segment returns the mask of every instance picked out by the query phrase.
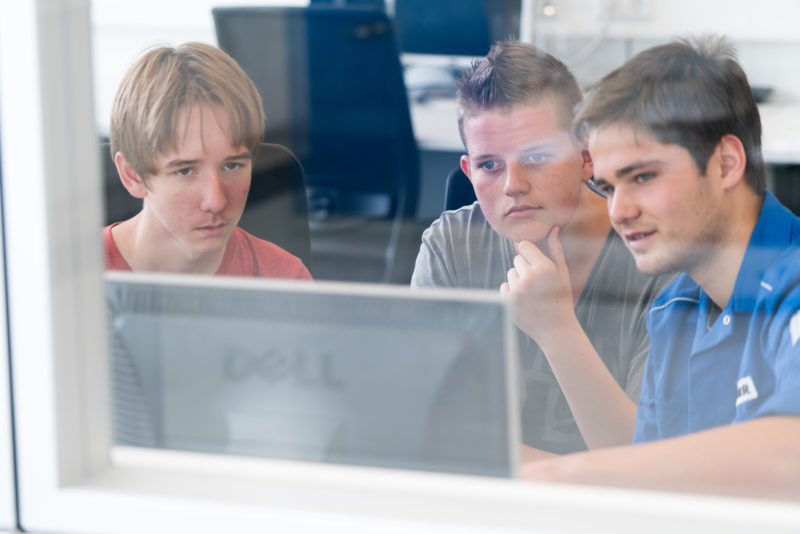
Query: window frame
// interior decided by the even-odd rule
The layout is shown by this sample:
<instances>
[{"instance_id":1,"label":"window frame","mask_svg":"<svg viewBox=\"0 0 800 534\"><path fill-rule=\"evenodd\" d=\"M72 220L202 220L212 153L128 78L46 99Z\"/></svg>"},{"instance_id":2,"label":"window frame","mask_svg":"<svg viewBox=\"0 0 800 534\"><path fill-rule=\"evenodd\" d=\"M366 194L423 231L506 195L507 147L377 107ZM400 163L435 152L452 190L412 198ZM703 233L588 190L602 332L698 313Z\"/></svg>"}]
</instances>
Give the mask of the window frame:
<instances>
[{"instance_id":1,"label":"window frame","mask_svg":"<svg viewBox=\"0 0 800 534\"><path fill-rule=\"evenodd\" d=\"M0 310L0 529L13 530L17 525L14 463L13 450L12 419L10 377L10 361L8 349L6 302L6 285L4 276L0 276L0 296L3 300ZM0 268L4 274L4 241L2 227L3 212L0 204ZM2 187L2 170L0 170L0 187ZM0 167L2 164L2 158L0 154Z\"/></svg>"},{"instance_id":2,"label":"window frame","mask_svg":"<svg viewBox=\"0 0 800 534\"><path fill-rule=\"evenodd\" d=\"M796 504L594 487L526 483L488 478L270 460L182 452L111 447L109 437L109 392L100 240L101 194L91 87L89 0L20 0L0 4L0 84L3 157L10 350L12 359L20 523L25 530L80 533L173 532L179 529L197 533L254 530L320 530L338 532L513 532L652 531L684 528L731 532L776 532L798 524ZM9 484L8 475L0 468L0 486ZM0 491L0 509L7 503Z\"/></svg>"}]
</instances>

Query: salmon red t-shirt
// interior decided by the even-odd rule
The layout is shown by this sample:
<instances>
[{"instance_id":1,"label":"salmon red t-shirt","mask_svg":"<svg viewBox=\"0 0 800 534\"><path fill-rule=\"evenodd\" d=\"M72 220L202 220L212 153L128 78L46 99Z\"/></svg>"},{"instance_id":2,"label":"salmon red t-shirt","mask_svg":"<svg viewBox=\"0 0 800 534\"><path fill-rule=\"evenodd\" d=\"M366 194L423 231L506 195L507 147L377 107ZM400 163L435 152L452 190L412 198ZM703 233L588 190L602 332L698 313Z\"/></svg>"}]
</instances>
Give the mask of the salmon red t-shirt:
<instances>
[{"instance_id":1,"label":"salmon red t-shirt","mask_svg":"<svg viewBox=\"0 0 800 534\"><path fill-rule=\"evenodd\" d=\"M310 280L311 275L300 259L276 245L270 242L257 238L237 226L229 238L223 259L215 275L263 277ZM132 270L120 253L112 237L111 228L119 223L115 223L103 228L102 233L106 269L130 271Z\"/></svg>"}]
</instances>

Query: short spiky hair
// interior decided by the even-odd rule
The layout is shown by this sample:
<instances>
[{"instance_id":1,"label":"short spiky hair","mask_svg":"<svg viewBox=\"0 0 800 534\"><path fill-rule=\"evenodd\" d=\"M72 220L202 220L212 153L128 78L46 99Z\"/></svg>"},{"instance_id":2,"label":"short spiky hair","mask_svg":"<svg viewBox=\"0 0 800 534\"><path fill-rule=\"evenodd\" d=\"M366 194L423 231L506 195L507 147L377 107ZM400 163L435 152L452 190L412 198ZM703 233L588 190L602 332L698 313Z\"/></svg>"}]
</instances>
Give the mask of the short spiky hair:
<instances>
[{"instance_id":1,"label":"short spiky hair","mask_svg":"<svg viewBox=\"0 0 800 534\"><path fill-rule=\"evenodd\" d=\"M220 105L229 113L233 146L244 146L255 156L263 136L265 119L260 96L252 81L232 58L217 48L203 43L187 43L176 47L157 47L146 50L128 70L119 87L112 107L110 133L112 156L120 150L136 172L143 177L156 173L154 162L158 156L176 148L175 122L179 112L187 106L206 104Z\"/></svg>"},{"instance_id":2,"label":"short spiky hair","mask_svg":"<svg viewBox=\"0 0 800 534\"><path fill-rule=\"evenodd\" d=\"M457 99L459 111L458 124L462 142L467 146L463 125L464 120L487 110L509 110L516 106L550 99L558 108L558 115L565 130L569 130L574 116L574 109L581 99L581 91L574 77L563 62L530 44L511 40L495 42L486 57L474 61L471 66L464 70L459 78Z\"/></svg>"},{"instance_id":3,"label":"short spiky hair","mask_svg":"<svg viewBox=\"0 0 800 534\"><path fill-rule=\"evenodd\" d=\"M586 95L575 120L574 134L581 137L615 123L632 126L635 131L650 135L659 142L679 145L688 150L700 172L705 173L709 158L724 135L734 135L740 139L746 152L745 179L750 188L762 196L766 186L766 174L761 152L761 124L758 110L745 73L737 62L734 48L723 38L710 35L692 39L683 39L648 49L636 55L622 66L608 74Z\"/></svg>"}]
</instances>

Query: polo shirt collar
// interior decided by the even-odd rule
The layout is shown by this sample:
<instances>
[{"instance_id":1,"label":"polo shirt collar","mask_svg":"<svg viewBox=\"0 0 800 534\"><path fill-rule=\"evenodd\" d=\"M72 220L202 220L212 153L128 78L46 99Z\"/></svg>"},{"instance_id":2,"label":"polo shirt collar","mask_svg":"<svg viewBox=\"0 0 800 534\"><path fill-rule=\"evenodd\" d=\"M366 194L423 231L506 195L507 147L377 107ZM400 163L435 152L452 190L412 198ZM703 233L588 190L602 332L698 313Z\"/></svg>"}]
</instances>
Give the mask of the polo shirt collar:
<instances>
[{"instance_id":1,"label":"polo shirt collar","mask_svg":"<svg viewBox=\"0 0 800 534\"><path fill-rule=\"evenodd\" d=\"M759 218L752 234L740 268L728 308L732 311L741 312L751 312L755 306L756 298L761 288L761 282L766 271L787 248L791 247L796 238L797 226L797 219L787 208L782 205L772 193L767 192L763 204Z\"/></svg>"}]
</instances>

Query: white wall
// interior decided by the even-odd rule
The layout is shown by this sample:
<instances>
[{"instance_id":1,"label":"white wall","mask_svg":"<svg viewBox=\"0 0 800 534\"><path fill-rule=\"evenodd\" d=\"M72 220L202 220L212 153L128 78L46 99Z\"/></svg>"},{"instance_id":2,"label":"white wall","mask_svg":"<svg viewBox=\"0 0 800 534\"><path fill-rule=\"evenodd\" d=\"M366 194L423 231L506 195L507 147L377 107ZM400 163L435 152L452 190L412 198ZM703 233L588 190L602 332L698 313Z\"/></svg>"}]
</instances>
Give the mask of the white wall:
<instances>
[{"instance_id":1,"label":"white wall","mask_svg":"<svg viewBox=\"0 0 800 534\"><path fill-rule=\"evenodd\" d=\"M794 67L800 55L800 31L796 28L800 16L800 3L795 0L669 0L524 0L530 16L523 28L523 37L566 61L584 86L592 85L602 75L621 64L634 53L658 43L668 41L671 37L714 33L728 36L737 47L740 61L753 86L772 86L776 100L800 100L800 75ZM639 14L613 15L626 6L639 6ZM543 15L545 4L555 9L555 14L549 17Z\"/></svg>"},{"instance_id":2,"label":"white wall","mask_svg":"<svg viewBox=\"0 0 800 534\"><path fill-rule=\"evenodd\" d=\"M582 85L589 86L607 72L623 63L632 54L674 36L713 32L730 36L737 47L741 62L753 85L774 87L777 100L800 100L800 70L793 68L800 56L800 32L796 29L800 16L800 2L793 0L608 0L524 0L531 16L526 23L527 38L568 62ZM217 44L210 12L213 6L254 4L269 5L307 5L309 0L140 0L133 2L118 0L95 0L92 4L95 108L98 131L106 132L110 107L118 83L128 66L145 47L158 43L176 44L190 39ZM639 18L607 17L611 5L640 4L646 16ZM551 18L541 16L541 8L546 2L556 7L556 15Z\"/></svg>"},{"instance_id":3,"label":"white wall","mask_svg":"<svg viewBox=\"0 0 800 534\"><path fill-rule=\"evenodd\" d=\"M538 29L547 32L560 32L566 27L571 35L590 36L595 34L599 26L607 24L607 35L614 37L650 38L665 38L677 34L694 34L712 31L725 34L739 41L766 41L800 43L800 35L797 31L797 21L800 16L800 2L794 0L697 0L524 0L532 5L531 16ZM555 14L548 17L543 14L546 4L555 10Z\"/></svg>"},{"instance_id":4,"label":"white wall","mask_svg":"<svg viewBox=\"0 0 800 534\"><path fill-rule=\"evenodd\" d=\"M308 0L137 0L133 2L120 0L94 0L91 5L92 31L92 56L94 76L95 112L98 132L107 132L111 105L119 82L127 69L138 55L147 47L159 44L175 45L189 41L198 41L217 45L211 13L212 7L231 5L292 5L303 6L308 4Z\"/></svg>"}]
</instances>

